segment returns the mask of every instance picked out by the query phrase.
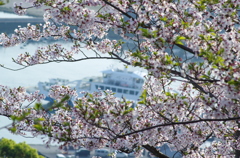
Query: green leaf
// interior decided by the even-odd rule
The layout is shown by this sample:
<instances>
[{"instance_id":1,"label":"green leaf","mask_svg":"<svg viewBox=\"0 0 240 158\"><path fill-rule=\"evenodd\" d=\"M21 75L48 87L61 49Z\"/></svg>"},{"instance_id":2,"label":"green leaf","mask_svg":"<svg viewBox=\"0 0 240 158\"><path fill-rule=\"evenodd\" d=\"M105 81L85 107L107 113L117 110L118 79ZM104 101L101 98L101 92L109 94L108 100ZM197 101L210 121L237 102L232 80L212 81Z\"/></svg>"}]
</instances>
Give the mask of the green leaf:
<instances>
[{"instance_id":1,"label":"green leaf","mask_svg":"<svg viewBox=\"0 0 240 158\"><path fill-rule=\"evenodd\" d=\"M185 40L187 38L183 36L178 36L178 40Z\"/></svg>"},{"instance_id":2,"label":"green leaf","mask_svg":"<svg viewBox=\"0 0 240 158\"><path fill-rule=\"evenodd\" d=\"M160 18L161 21L167 22L168 18L167 20L167 17Z\"/></svg>"},{"instance_id":3,"label":"green leaf","mask_svg":"<svg viewBox=\"0 0 240 158\"><path fill-rule=\"evenodd\" d=\"M69 6L67 6L63 8L62 11L70 11L71 10Z\"/></svg>"},{"instance_id":4,"label":"green leaf","mask_svg":"<svg viewBox=\"0 0 240 158\"><path fill-rule=\"evenodd\" d=\"M43 129L43 128L41 124L37 124L32 126L39 131L42 131Z\"/></svg>"},{"instance_id":5,"label":"green leaf","mask_svg":"<svg viewBox=\"0 0 240 158\"><path fill-rule=\"evenodd\" d=\"M216 33L213 32L209 33L213 36L216 36Z\"/></svg>"},{"instance_id":6,"label":"green leaf","mask_svg":"<svg viewBox=\"0 0 240 158\"><path fill-rule=\"evenodd\" d=\"M173 61L172 62L172 57L170 55L166 55L165 58L165 64L168 65L172 65Z\"/></svg>"},{"instance_id":7,"label":"green leaf","mask_svg":"<svg viewBox=\"0 0 240 158\"><path fill-rule=\"evenodd\" d=\"M185 40L187 38L183 36L177 36L176 40L175 41L176 45L177 44L183 45L182 40Z\"/></svg>"},{"instance_id":8,"label":"green leaf","mask_svg":"<svg viewBox=\"0 0 240 158\"><path fill-rule=\"evenodd\" d=\"M17 129L16 127L13 127L8 129L13 133L14 133L18 130Z\"/></svg>"},{"instance_id":9,"label":"green leaf","mask_svg":"<svg viewBox=\"0 0 240 158\"><path fill-rule=\"evenodd\" d=\"M180 62L176 62L176 64L175 62L173 66L180 66L182 64Z\"/></svg>"},{"instance_id":10,"label":"green leaf","mask_svg":"<svg viewBox=\"0 0 240 158\"><path fill-rule=\"evenodd\" d=\"M224 48L220 48L220 50L218 50L216 54L218 55L222 55L220 54L224 53Z\"/></svg>"},{"instance_id":11,"label":"green leaf","mask_svg":"<svg viewBox=\"0 0 240 158\"><path fill-rule=\"evenodd\" d=\"M186 96L182 96L181 99L186 99L187 97Z\"/></svg>"},{"instance_id":12,"label":"green leaf","mask_svg":"<svg viewBox=\"0 0 240 158\"><path fill-rule=\"evenodd\" d=\"M141 100L137 103L141 104L146 104L147 92L147 91L148 90L144 89L140 97Z\"/></svg>"},{"instance_id":13,"label":"green leaf","mask_svg":"<svg viewBox=\"0 0 240 158\"><path fill-rule=\"evenodd\" d=\"M123 112L123 115L125 115L133 111L133 108L130 108L126 110Z\"/></svg>"},{"instance_id":14,"label":"green leaf","mask_svg":"<svg viewBox=\"0 0 240 158\"><path fill-rule=\"evenodd\" d=\"M200 77L200 78L209 79L210 79L210 77L204 74L201 76Z\"/></svg>"},{"instance_id":15,"label":"green leaf","mask_svg":"<svg viewBox=\"0 0 240 158\"><path fill-rule=\"evenodd\" d=\"M182 20L181 23L184 28L185 29L189 27L189 23Z\"/></svg>"},{"instance_id":16,"label":"green leaf","mask_svg":"<svg viewBox=\"0 0 240 158\"><path fill-rule=\"evenodd\" d=\"M154 31L153 30L152 34L155 39L157 36L158 30Z\"/></svg>"},{"instance_id":17,"label":"green leaf","mask_svg":"<svg viewBox=\"0 0 240 158\"><path fill-rule=\"evenodd\" d=\"M17 120L18 117L13 115L9 117L14 121Z\"/></svg>"},{"instance_id":18,"label":"green leaf","mask_svg":"<svg viewBox=\"0 0 240 158\"><path fill-rule=\"evenodd\" d=\"M106 17L101 14L99 14L95 17L104 18Z\"/></svg>"},{"instance_id":19,"label":"green leaf","mask_svg":"<svg viewBox=\"0 0 240 158\"><path fill-rule=\"evenodd\" d=\"M165 95L167 96L171 96L173 95L169 92L165 92Z\"/></svg>"},{"instance_id":20,"label":"green leaf","mask_svg":"<svg viewBox=\"0 0 240 158\"><path fill-rule=\"evenodd\" d=\"M179 122L178 118L175 114L174 118L175 122Z\"/></svg>"},{"instance_id":21,"label":"green leaf","mask_svg":"<svg viewBox=\"0 0 240 158\"><path fill-rule=\"evenodd\" d=\"M0 1L0 5L3 5L6 4L2 1Z\"/></svg>"},{"instance_id":22,"label":"green leaf","mask_svg":"<svg viewBox=\"0 0 240 158\"><path fill-rule=\"evenodd\" d=\"M153 37L152 33L148 31L149 30L144 28L140 28L138 29L142 32L142 36L149 38Z\"/></svg>"},{"instance_id":23,"label":"green leaf","mask_svg":"<svg viewBox=\"0 0 240 158\"><path fill-rule=\"evenodd\" d=\"M43 108L41 103L37 103L34 105L34 109L37 110L42 110Z\"/></svg>"},{"instance_id":24,"label":"green leaf","mask_svg":"<svg viewBox=\"0 0 240 158\"><path fill-rule=\"evenodd\" d=\"M38 118L39 121L45 121L45 118Z\"/></svg>"}]
</instances>

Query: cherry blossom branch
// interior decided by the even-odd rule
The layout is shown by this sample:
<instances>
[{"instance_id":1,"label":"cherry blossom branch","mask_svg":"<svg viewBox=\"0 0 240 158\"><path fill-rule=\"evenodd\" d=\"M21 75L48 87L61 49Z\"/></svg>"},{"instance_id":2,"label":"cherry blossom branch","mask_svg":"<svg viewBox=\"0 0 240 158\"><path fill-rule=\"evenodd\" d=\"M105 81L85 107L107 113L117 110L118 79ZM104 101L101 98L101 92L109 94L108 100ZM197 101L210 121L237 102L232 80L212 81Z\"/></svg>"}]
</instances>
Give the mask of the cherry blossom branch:
<instances>
[{"instance_id":1,"label":"cherry blossom branch","mask_svg":"<svg viewBox=\"0 0 240 158\"><path fill-rule=\"evenodd\" d=\"M217 99L217 97L212 94L214 93L209 92L211 91L207 92L202 88L204 87L202 87L194 81L191 79L190 80L187 76L186 80L187 78L191 84L202 92L206 94L209 94L210 97L213 97Z\"/></svg>"},{"instance_id":2,"label":"cherry blossom branch","mask_svg":"<svg viewBox=\"0 0 240 158\"><path fill-rule=\"evenodd\" d=\"M78 59L68 60L54 60L41 63L37 63L41 65L42 64L46 64L56 62L56 63L65 62L76 62L85 60L96 59L109 59L107 60L111 59L114 60L118 60L122 59L120 60L123 61L125 60L120 58L120 57L116 58L110 57L89 57L85 58ZM28 65L26 66L27 65L22 65L20 66L24 66L22 68L16 69L9 68L4 66L5 65L0 65L0 67L13 71L18 71L24 69L28 67L32 66L34 65ZM125 61L126 64L129 62ZM17 64L18 64L20 65L18 62Z\"/></svg>"},{"instance_id":3,"label":"cherry blossom branch","mask_svg":"<svg viewBox=\"0 0 240 158\"><path fill-rule=\"evenodd\" d=\"M111 52L112 55L116 57L116 59L118 59L124 63L128 65L131 65L131 63L125 60L115 53Z\"/></svg>"},{"instance_id":4,"label":"cherry blossom branch","mask_svg":"<svg viewBox=\"0 0 240 158\"><path fill-rule=\"evenodd\" d=\"M203 56L199 55L200 54L198 51L194 51L194 50L184 45L175 43L175 45L184 50L194 55L196 55L200 57L201 57Z\"/></svg>"},{"instance_id":5,"label":"cherry blossom branch","mask_svg":"<svg viewBox=\"0 0 240 158\"><path fill-rule=\"evenodd\" d=\"M123 11L119 8L112 4L106 0L101 0L103 1L108 5L112 7L123 14L129 18L133 18L133 17Z\"/></svg>"},{"instance_id":6,"label":"cherry blossom branch","mask_svg":"<svg viewBox=\"0 0 240 158\"><path fill-rule=\"evenodd\" d=\"M180 122L174 122L162 124L157 125L146 128L132 132L125 134L116 136L116 138L123 138L130 135L138 133L149 130L159 127L162 127L176 125L183 125L196 123L201 122L212 122L227 121L240 120L240 117L233 117L233 118L217 119L203 119L190 121Z\"/></svg>"}]
</instances>

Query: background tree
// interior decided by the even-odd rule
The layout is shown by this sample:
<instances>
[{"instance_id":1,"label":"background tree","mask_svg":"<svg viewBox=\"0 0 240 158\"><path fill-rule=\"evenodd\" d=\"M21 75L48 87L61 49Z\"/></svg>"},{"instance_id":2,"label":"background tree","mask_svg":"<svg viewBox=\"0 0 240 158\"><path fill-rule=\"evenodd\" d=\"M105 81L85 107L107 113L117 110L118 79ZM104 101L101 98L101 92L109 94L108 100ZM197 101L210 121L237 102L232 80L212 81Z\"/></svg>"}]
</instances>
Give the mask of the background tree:
<instances>
[{"instance_id":1,"label":"background tree","mask_svg":"<svg viewBox=\"0 0 240 158\"><path fill-rule=\"evenodd\" d=\"M5 158L14 158L18 157L25 158L43 158L43 156L38 155L37 150L33 148L32 148L24 142L22 143L16 143L12 140L10 139L2 138L0 141L0 157Z\"/></svg>"},{"instance_id":2,"label":"background tree","mask_svg":"<svg viewBox=\"0 0 240 158\"><path fill-rule=\"evenodd\" d=\"M22 87L11 89L1 85L0 96L1 115L9 117L13 120L11 131L18 134L25 131L30 131L34 136L45 135L49 137L47 144L54 141L64 145L84 146L91 149L104 147L108 145L112 148L127 152L134 151L138 154L142 147L148 150L158 157L168 157L155 149L166 143L185 157L239 157L240 140L239 142L240 96L239 87L240 83L239 38L239 0L130 0L26 0L32 7L24 7L24 4L15 4L15 12L22 16L30 8L47 7L44 16L45 23L41 25L30 25L16 29L13 35L0 34L0 42L2 46L8 47L31 40L39 40L43 38L65 39L72 42L72 47L68 50L57 43L44 47L38 48L34 54L29 53L21 54L13 61L24 68L38 64L43 64L53 62L75 62L83 60L100 59L108 59L119 60L124 64L145 68L148 72L140 101L136 107L132 109L132 102L116 99L111 91L88 93L83 97L76 99L76 92L68 87L60 86L53 86L49 94L53 98L58 102L51 108L58 109L56 113L51 115L38 104L31 108L22 106L25 100L31 101L44 99L39 93L27 94ZM211 146L202 148L202 146L209 138L215 138ZM69 99L75 100L73 109L65 105ZM94 57L86 53L85 49L94 52ZM82 53L82 58L74 57L77 53Z\"/></svg>"},{"instance_id":3,"label":"background tree","mask_svg":"<svg viewBox=\"0 0 240 158\"><path fill-rule=\"evenodd\" d=\"M5 3L1 0L0 3L0 5L4 5Z\"/></svg>"},{"instance_id":4,"label":"background tree","mask_svg":"<svg viewBox=\"0 0 240 158\"><path fill-rule=\"evenodd\" d=\"M9 0L0 0L0 5L5 5L3 4L9 3Z\"/></svg>"}]
</instances>

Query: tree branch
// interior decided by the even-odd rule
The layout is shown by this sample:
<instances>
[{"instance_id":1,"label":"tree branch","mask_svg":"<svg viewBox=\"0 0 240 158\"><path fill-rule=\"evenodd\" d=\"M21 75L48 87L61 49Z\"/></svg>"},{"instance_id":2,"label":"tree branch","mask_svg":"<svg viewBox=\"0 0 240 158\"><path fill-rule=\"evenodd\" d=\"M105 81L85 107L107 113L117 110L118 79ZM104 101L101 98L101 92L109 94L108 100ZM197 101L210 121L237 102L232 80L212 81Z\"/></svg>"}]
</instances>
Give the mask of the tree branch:
<instances>
[{"instance_id":1,"label":"tree branch","mask_svg":"<svg viewBox=\"0 0 240 158\"><path fill-rule=\"evenodd\" d=\"M7 127L12 125L12 123L1 127L0 126L0 130L7 128Z\"/></svg>"},{"instance_id":2,"label":"tree branch","mask_svg":"<svg viewBox=\"0 0 240 158\"><path fill-rule=\"evenodd\" d=\"M154 147L149 145L142 145L142 146L154 155L158 157L159 158L170 158L159 151Z\"/></svg>"},{"instance_id":3,"label":"tree branch","mask_svg":"<svg viewBox=\"0 0 240 158\"><path fill-rule=\"evenodd\" d=\"M175 42L175 45L184 50L194 55L198 54L198 57L203 57L199 55L200 53L198 51L196 52L188 47L180 44L176 44Z\"/></svg>"},{"instance_id":4,"label":"tree branch","mask_svg":"<svg viewBox=\"0 0 240 158\"><path fill-rule=\"evenodd\" d=\"M133 20L133 17L123 11L117 7L106 0L103 0L106 4L112 7L120 12L129 18L132 18Z\"/></svg>"},{"instance_id":5,"label":"tree branch","mask_svg":"<svg viewBox=\"0 0 240 158\"><path fill-rule=\"evenodd\" d=\"M183 125L196 123L201 122L207 122L205 121L212 122L226 121L239 120L240 120L240 117L234 117L232 118L215 119L202 119L190 121L180 122L174 122L162 124L157 125L149 127L139 130L125 134L117 136L117 138L121 138L137 133L153 129L159 127L169 126L176 125Z\"/></svg>"},{"instance_id":6,"label":"tree branch","mask_svg":"<svg viewBox=\"0 0 240 158\"><path fill-rule=\"evenodd\" d=\"M74 62L86 60L91 59L106 59L121 60L122 62L122 59L124 63L129 64L127 63L131 64L130 63L126 61L124 62L124 60L119 57L118 58L108 57L88 57L84 58L71 60L53 60L41 63L38 63L33 65L29 65L25 66L27 65L23 65L19 64L24 67L17 69L13 69L6 67L5 66L0 64L0 67L10 70L14 71L18 71L26 68L31 66L45 64L56 62L56 63L65 62Z\"/></svg>"},{"instance_id":7,"label":"tree branch","mask_svg":"<svg viewBox=\"0 0 240 158\"><path fill-rule=\"evenodd\" d=\"M131 63L125 60L116 54L112 52L111 54L117 58L115 59L118 59L124 63L128 65L131 65Z\"/></svg>"},{"instance_id":8,"label":"tree branch","mask_svg":"<svg viewBox=\"0 0 240 158\"><path fill-rule=\"evenodd\" d=\"M194 81L188 77L187 78L191 84L202 92L206 94L209 94L210 97L213 98L217 99L218 98L211 93L212 92L207 92L198 84Z\"/></svg>"}]
</instances>

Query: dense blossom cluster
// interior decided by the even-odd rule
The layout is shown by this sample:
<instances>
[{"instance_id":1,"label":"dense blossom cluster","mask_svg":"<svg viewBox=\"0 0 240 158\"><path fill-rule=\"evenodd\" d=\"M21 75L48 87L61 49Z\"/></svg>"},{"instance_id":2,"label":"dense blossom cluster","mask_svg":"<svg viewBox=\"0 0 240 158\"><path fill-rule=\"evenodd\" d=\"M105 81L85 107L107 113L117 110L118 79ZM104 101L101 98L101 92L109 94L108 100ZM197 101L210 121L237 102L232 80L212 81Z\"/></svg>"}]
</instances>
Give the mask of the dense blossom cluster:
<instances>
[{"instance_id":1,"label":"dense blossom cluster","mask_svg":"<svg viewBox=\"0 0 240 158\"><path fill-rule=\"evenodd\" d=\"M65 96L67 95L70 96L74 97L75 96L76 98L77 94L76 91L69 88L70 87L63 86L55 85L53 86L52 86L50 91L49 94L50 97L56 100L60 100L61 99Z\"/></svg>"},{"instance_id":2,"label":"dense blossom cluster","mask_svg":"<svg viewBox=\"0 0 240 158\"><path fill-rule=\"evenodd\" d=\"M15 62L25 67L55 61L77 61L73 56L81 52L83 48L94 50L99 58L104 54L113 59L118 59L124 63L145 68L148 72L140 101L135 107L132 102L115 98L111 91L87 94L83 97L74 99L74 107L70 108L66 106L68 98L76 95L75 91L63 86L53 86L49 96L56 99L59 103L54 106L59 109L50 115L43 109L38 107L27 109L21 106L24 100L42 99L37 93L28 95L21 88L11 89L2 86L0 92L0 115L23 117L13 124L14 131L19 133L27 131L32 132L34 136L43 134L49 136L49 142L56 141L65 145L84 146L91 149L103 147L107 145L113 148L127 152L139 152L140 147L144 147L160 158L162 153L157 153L150 149L166 144L186 157L234 157L240 151L240 88L240 39L239 14L240 0L198 0L194 1L188 0L171 1L163 0L126 0L122 1L116 0L25 0L25 3L33 7L46 6L44 17L45 25L30 25L18 28L13 35L0 34L0 42L2 46L9 47L25 42L30 39L38 41L42 38L52 37L56 39L73 40L73 45L70 51L58 44L54 44L43 48L38 48L33 56L28 53L19 55ZM15 12L21 15L27 12L28 7L24 8L24 4L15 5ZM201 147L210 138L216 138L210 147ZM117 39L111 38L113 34L119 35ZM83 53L87 60L89 54Z\"/></svg>"},{"instance_id":3,"label":"dense blossom cluster","mask_svg":"<svg viewBox=\"0 0 240 158\"><path fill-rule=\"evenodd\" d=\"M7 116L16 115L21 115L20 109L23 108L22 111L24 111L24 108L28 107L32 103L36 101L39 102L43 99L44 99L44 96L37 93L39 93L37 90L36 92L32 94L28 94L25 89L26 88L21 87L15 88L12 89L6 86L0 86L0 114L3 115Z\"/></svg>"},{"instance_id":4,"label":"dense blossom cluster","mask_svg":"<svg viewBox=\"0 0 240 158\"><path fill-rule=\"evenodd\" d=\"M46 62L62 60L69 60L73 59L73 55L76 54L78 54L78 49L75 48L77 47L71 47L73 48L69 51L64 48L59 44L54 44L46 47L39 47L34 55L29 55L31 54L27 53L19 55L15 62L20 65L27 66L38 64L41 64Z\"/></svg>"}]
</instances>

